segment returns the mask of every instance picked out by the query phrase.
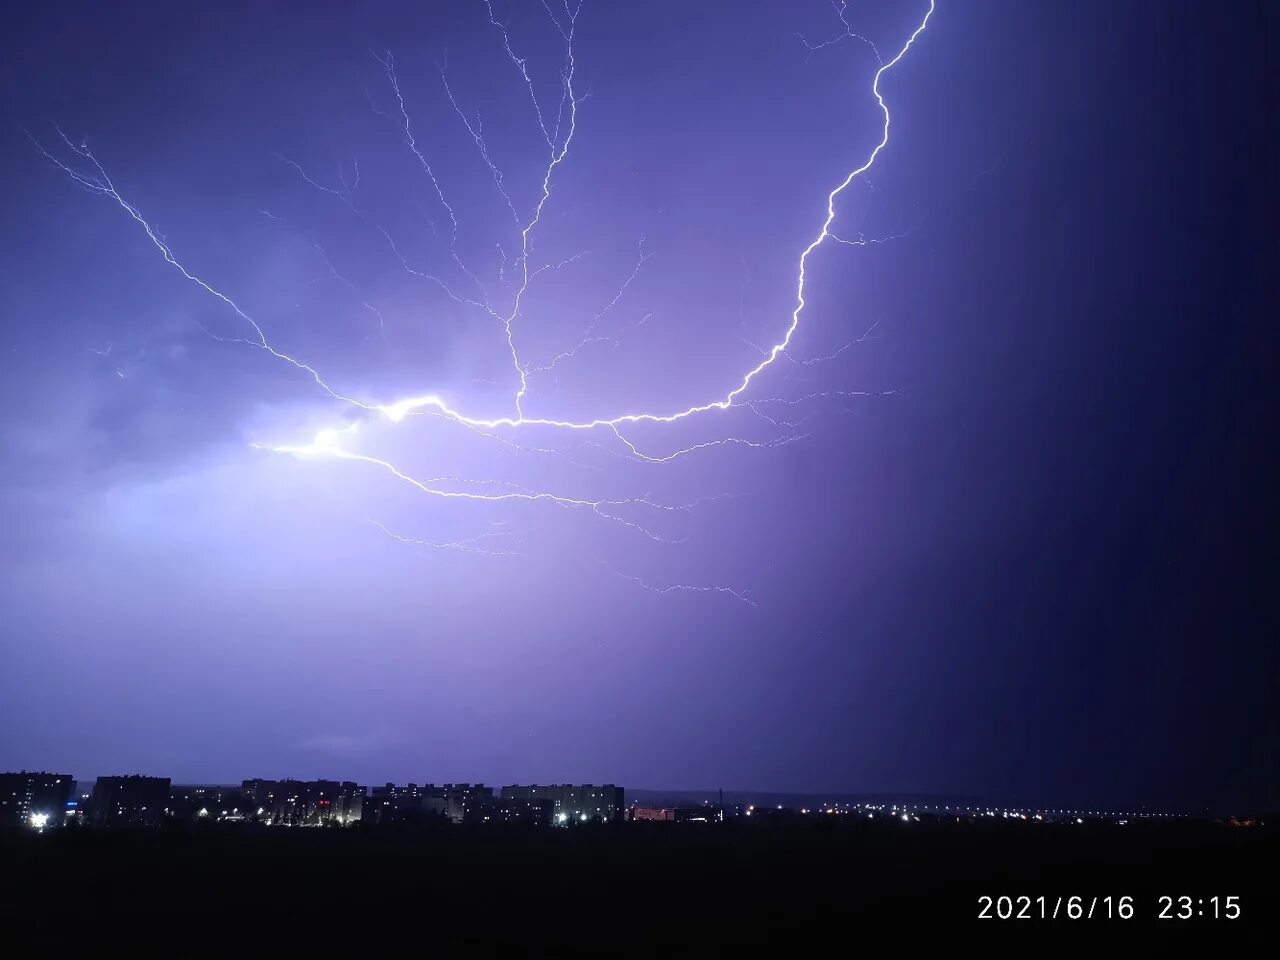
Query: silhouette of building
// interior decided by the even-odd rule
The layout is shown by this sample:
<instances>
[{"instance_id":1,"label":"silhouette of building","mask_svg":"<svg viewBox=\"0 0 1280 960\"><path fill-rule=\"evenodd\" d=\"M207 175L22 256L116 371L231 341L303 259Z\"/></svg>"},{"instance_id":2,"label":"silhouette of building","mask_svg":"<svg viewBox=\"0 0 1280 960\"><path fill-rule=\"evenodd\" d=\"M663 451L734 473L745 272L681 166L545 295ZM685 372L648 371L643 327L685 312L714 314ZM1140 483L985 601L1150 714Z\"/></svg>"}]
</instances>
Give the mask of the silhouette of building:
<instances>
[{"instance_id":1,"label":"silhouette of building","mask_svg":"<svg viewBox=\"0 0 1280 960\"><path fill-rule=\"evenodd\" d=\"M105 826L157 826L166 815L169 806L171 785L170 778L132 775L100 777L96 779L91 802L93 823Z\"/></svg>"},{"instance_id":2,"label":"silhouette of building","mask_svg":"<svg viewBox=\"0 0 1280 960\"><path fill-rule=\"evenodd\" d=\"M504 796L476 802L467 809L464 821L469 823L520 824L539 826L549 826L554 820L554 802L546 798L533 799L509 797Z\"/></svg>"},{"instance_id":3,"label":"silhouette of building","mask_svg":"<svg viewBox=\"0 0 1280 960\"><path fill-rule=\"evenodd\" d=\"M313 781L252 779L243 781L241 790L254 817L271 824L300 826L347 825L358 821L362 818L366 788L352 782L319 780Z\"/></svg>"},{"instance_id":4,"label":"silhouette of building","mask_svg":"<svg viewBox=\"0 0 1280 960\"><path fill-rule=\"evenodd\" d=\"M445 805L443 788L428 785L422 786L412 782L403 787L388 783L382 786L373 787L364 802L362 822L378 824L403 823L425 821L433 818L444 819Z\"/></svg>"},{"instance_id":5,"label":"silhouette of building","mask_svg":"<svg viewBox=\"0 0 1280 960\"><path fill-rule=\"evenodd\" d=\"M494 799L494 789L478 783L448 783L440 785L429 783L420 786L414 782L402 787L388 782L383 786L373 788L366 802L365 821L373 823L403 822L434 817L446 817L455 824L474 818L473 814Z\"/></svg>"},{"instance_id":6,"label":"silhouette of building","mask_svg":"<svg viewBox=\"0 0 1280 960\"><path fill-rule=\"evenodd\" d=\"M71 775L42 772L0 773L0 827L30 827L38 829L61 826L74 783Z\"/></svg>"},{"instance_id":7,"label":"silhouette of building","mask_svg":"<svg viewBox=\"0 0 1280 960\"><path fill-rule=\"evenodd\" d=\"M624 789L612 784L598 785L564 785L512 785L502 787L502 799L542 800L547 798L553 802L554 822L561 825L599 820L609 822L621 819L624 813Z\"/></svg>"},{"instance_id":8,"label":"silhouette of building","mask_svg":"<svg viewBox=\"0 0 1280 960\"><path fill-rule=\"evenodd\" d=\"M455 823L461 823L466 819L469 812L493 800L494 796L493 788L479 783L474 784L464 783L448 783L439 788L430 784L426 785L429 792L439 789L445 815Z\"/></svg>"},{"instance_id":9,"label":"silhouette of building","mask_svg":"<svg viewBox=\"0 0 1280 960\"><path fill-rule=\"evenodd\" d=\"M256 808L252 807L242 788L222 785L174 785L170 791L169 816L178 820L201 822L232 821L250 819L255 819Z\"/></svg>"},{"instance_id":10,"label":"silhouette of building","mask_svg":"<svg viewBox=\"0 0 1280 960\"><path fill-rule=\"evenodd\" d=\"M637 806L632 809L630 819L640 821L676 821L676 809L669 807L653 807Z\"/></svg>"}]
</instances>

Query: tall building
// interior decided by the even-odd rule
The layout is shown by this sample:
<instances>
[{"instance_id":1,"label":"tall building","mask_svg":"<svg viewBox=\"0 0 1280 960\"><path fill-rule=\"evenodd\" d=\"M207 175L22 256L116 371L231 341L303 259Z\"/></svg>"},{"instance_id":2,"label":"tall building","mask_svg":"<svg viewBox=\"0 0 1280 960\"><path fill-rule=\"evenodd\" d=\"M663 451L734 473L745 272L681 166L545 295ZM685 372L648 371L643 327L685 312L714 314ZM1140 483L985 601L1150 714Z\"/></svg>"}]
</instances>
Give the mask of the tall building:
<instances>
[{"instance_id":1,"label":"tall building","mask_svg":"<svg viewBox=\"0 0 1280 960\"><path fill-rule=\"evenodd\" d=\"M414 782L402 787L389 783L379 787L374 787L366 800L367 822L384 823L443 816L456 823L475 818L474 814L495 798L493 789L482 784L456 783L418 785Z\"/></svg>"},{"instance_id":2,"label":"tall building","mask_svg":"<svg viewBox=\"0 0 1280 960\"><path fill-rule=\"evenodd\" d=\"M427 785L429 791L440 790L445 815L455 823L460 823L467 819L469 813L493 800L494 796L493 788L479 783L474 784L464 783L448 783L438 788L433 785Z\"/></svg>"},{"instance_id":3,"label":"tall building","mask_svg":"<svg viewBox=\"0 0 1280 960\"><path fill-rule=\"evenodd\" d=\"M509 797L503 796L473 803L466 811L464 822L473 823L504 824L520 824L542 826L550 825L554 818L554 802L547 798L533 799Z\"/></svg>"},{"instance_id":4,"label":"tall building","mask_svg":"<svg viewBox=\"0 0 1280 960\"><path fill-rule=\"evenodd\" d=\"M362 822L382 824L425 820L434 817L444 817L443 791L431 785L421 787L414 782L402 787L388 782L383 786L373 787L364 802Z\"/></svg>"},{"instance_id":5,"label":"tall building","mask_svg":"<svg viewBox=\"0 0 1280 960\"><path fill-rule=\"evenodd\" d=\"M74 783L71 775L42 772L23 772L0 774L0 826L9 827L23 826L38 829L61 826Z\"/></svg>"},{"instance_id":6,"label":"tall building","mask_svg":"<svg viewBox=\"0 0 1280 960\"><path fill-rule=\"evenodd\" d=\"M240 787L216 785L172 785L169 807L170 816L178 820L201 822L233 821L253 818L256 808L250 807L250 802Z\"/></svg>"},{"instance_id":7,"label":"tall building","mask_svg":"<svg viewBox=\"0 0 1280 960\"><path fill-rule=\"evenodd\" d=\"M157 826L166 814L169 805L171 785L170 778L131 775L98 777L92 795L92 819L97 825L118 826Z\"/></svg>"},{"instance_id":8,"label":"tall building","mask_svg":"<svg viewBox=\"0 0 1280 960\"><path fill-rule=\"evenodd\" d=\"M589 784L581 785L562 784L558 785L512 785L502 787L502 798L527 800L548 799L552 801L554 812L554 822L561 825L598 820L608 822L622 819L624 812L624 788L609 784L597 786Z\"/></svg>"},{"instance_id":9,"label":"tall building","mask_svg":"<svg viewBox=\"0 0 1280 960\"><path fill-rule=\"evenodd\" d=\"M313 826L326 825L347 825L359 821L362 817L366 788L355 783L321 780L312 781L251 779L243 781L241 790L245 796L251 815L277 825Z\"/></svg>"}]
</instances>

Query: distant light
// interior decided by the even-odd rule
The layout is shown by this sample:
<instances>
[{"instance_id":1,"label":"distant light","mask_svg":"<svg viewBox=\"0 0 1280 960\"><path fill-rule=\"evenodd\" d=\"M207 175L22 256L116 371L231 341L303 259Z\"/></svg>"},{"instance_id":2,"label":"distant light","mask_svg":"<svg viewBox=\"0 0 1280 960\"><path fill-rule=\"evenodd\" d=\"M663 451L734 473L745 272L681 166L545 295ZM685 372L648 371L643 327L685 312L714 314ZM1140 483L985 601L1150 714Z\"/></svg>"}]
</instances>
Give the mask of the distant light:
<instances>
[{"instance_id":1,"label":"distant light","mask_svg":"<svg viewBox=\"0 0 1280 960\"><path fill-rule=\"evenodd\" d=\"M584 822L588 819L587 815L584 813L580 815L580 821Z\"/></svg>"},{"instance_id":2,"label":"distant light","mask_svg":"<svg viewBox=\"0 0 1280 960\"><path fill-rule=\"evenodd\" d=\"M205 808L201 808L198 812L198 816L202 817L206 817L209 815L209 811Z\"/></svg>"},{"instance_id":3,"label":"distant light","mask_svg":"<svg viewBox=\"0 0 1280 960\"><path fill-rule=\"evenodd\" d=\"M29 820L31 827L37 830L43 830L49 820L49 815L45 813L34 813L30 815Z\"/></svg>"},{"instance_id":4,"label":"distant light","mask_svg":"<svg viewBox=\"0 0 1280 960\"><path fill-rule=\"evenodd\" d=\"M911 819L910 818L908 814L904 812L901 816L902 821L907 822Z\"/></svg>"}]
</instances>

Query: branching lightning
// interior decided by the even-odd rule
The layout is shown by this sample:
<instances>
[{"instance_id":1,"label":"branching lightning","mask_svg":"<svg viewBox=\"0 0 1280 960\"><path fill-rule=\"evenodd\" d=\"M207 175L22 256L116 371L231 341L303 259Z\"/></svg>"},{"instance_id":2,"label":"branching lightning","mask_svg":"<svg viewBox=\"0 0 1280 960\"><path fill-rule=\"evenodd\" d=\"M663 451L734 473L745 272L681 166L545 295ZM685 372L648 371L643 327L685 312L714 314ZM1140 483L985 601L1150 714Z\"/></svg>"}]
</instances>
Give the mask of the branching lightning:
<instances>
[{"instance_id":1,"label":"branching lightning","mask_svg":"<svg viewBox=\"0 0 1280 960\"><path fill-rule=\"evenodd\" d=\"M878 63L870 88L882 116L881 135L866 158L828 192L820 228L798 255L793 308L780 336L742 376L702 402L675 409L642 407L578 418L525 414L531 378L577 359L591 344L619 342L596 331L603 319L620 303L650 257L641 238L634 270L585 326L580 341L540 363L529 363L520 349L520 323L532 282L543 273L570 268L586 251L554 263L532 264L539 227L573 145L585 96L577 93L575 45L582 4L563 0L562 11L543 4L562 43L558 100L550 110L537 93L528 61L516 54L507 25L498 19L490 0L482 0L488 20L528 96L545 153L537 190L523 210L486 141L480 113L467 111L442 68L440 77L446 99L465 128L509 213L515 233L511 256L499 243L501 304L459 253L459 215L411 119L411 110L390 53L374 56L383 68L395 106L385 111L370 97L374 111L391 123L423 173L448 221L448 254L475 291L458 293L441 277L411 265L388 230L363 213L353 193L359 184L359 165L354 163L351 183L340 165L337 187L326 186L294 160L276 155L312 188L335 199L378 234L406 273L436 285L457 304L480 311L499 327L511 360L511 412L494 415L470 411L435 390L388 400L361 399L331 386L313 365L275 348L261 325L230 296L188 268L136 205L125 199L86 142L77 142L55 127L68 159L61 159L32 137L38 150L77 185L118 205L140 228L168 265L231 311L250 331L241 337L217 337L254 347L306 374L327 397L361 411L361 418L342 427L321 429L308 443L257 443L253 446L304 459L350 460L373 466L424 494L444 500L541 503L591 513L660 542L672 542L644 519L648 516L690 511L697 502L667 505L647 497L590 498L490 481L445 476L419 480L388 460L352 448L365 420L381 419L393 428L419 416L436 418L524 452L564 455L564 448L518 444L509 434L536 430L557 435L599 434L587 444L606 448L616 443L622 456L646 464L666 464L716 448L767 449L801 439L800 424L769 413L767 408L835 396L869 396L860 391L828 391L797 398L747 397L755 382L789 351L807 307L810 257L828 241L858 247L886 241L835 232L838 201L852 183L870 170L889 141L891 114L881 89L881 79L901 61L928 26L936 0L892 58L885 60L872 42L851 30L844 1L832 4L844 31L828 41L804 44L813 52L851 38L869 45ZM642 450L628 429L642 425L668 425L730 410L743 409L786 433L767 441L727 435L663 452ZM407 544L444 550L506 555L507 531L488 531L475 537L440 541L402 536L371 520L388 536ZM720 593L753 605L746 593L729 587L679 583L657 586L637 576L611 571L657 594L681 591ZM332 278L345 286L385 333L383 312L339 271L317 240L313 242Z\"/></svg>"},{"instance_id":2,"label":"branching lightning","mask_svg":"<svg viewBox=\"0 0 1280 960\"><path fill-rule=\"evenodd\" d=\"M520 555L516 549L507 549L500 545L494 546L494 542L505 542L516 534L505 530L492 530L472 537L446 541L433 541L403 536L392 531L377 520L369 520L370 523L389 537L404 544L434 550L451 550L466 553L507 557Z\"/></svg>"}]
</instances>

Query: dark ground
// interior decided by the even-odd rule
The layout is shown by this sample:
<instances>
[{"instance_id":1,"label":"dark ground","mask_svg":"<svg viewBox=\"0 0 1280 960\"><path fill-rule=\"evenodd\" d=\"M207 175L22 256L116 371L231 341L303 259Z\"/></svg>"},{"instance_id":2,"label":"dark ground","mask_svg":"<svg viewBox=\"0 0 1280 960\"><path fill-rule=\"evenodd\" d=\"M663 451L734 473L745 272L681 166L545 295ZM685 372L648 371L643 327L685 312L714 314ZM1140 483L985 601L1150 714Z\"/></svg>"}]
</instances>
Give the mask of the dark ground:
<instances>
[{"instance_id":1,"label":"dark ground","mask_svg":"<svg viewBox=\"0 0 1280 960\"><path fill-rule=\"evenodd\" d=\"M446 829L423 832L224 828L137 833L76 830L0 837L0 914L8 942L51 937L79 956L78 943L127 947L130 956L231 951L235 957L291 956L295 948L339 946L364 952L383 946L466 951L467 955L739 955L752 945L768 945L788 957L872 947L865 934L889 931L904 948L933 942L935 932L1046 943L1083 935L1099 943L1196 939L1207 944L1269 940L1275 925L1277 834L1273 829L1202 823L1105 825L822 822L770 825L625 824L569 830ZM1078 919L978 920L980 895L1042 896L1063 896L1134 897L1134 919ZM1206 916L1184 920L1157 920L1160 895L1203 897ZM1211 919L1209 897L1239 896L1240 920Z\"/></svg>"}]
</instances>

